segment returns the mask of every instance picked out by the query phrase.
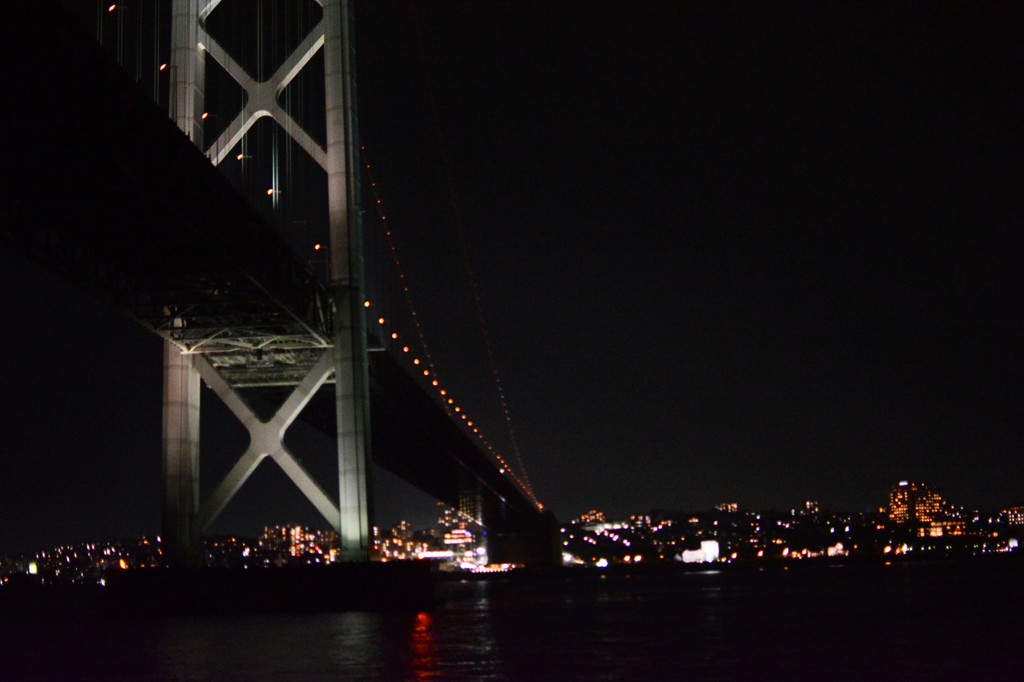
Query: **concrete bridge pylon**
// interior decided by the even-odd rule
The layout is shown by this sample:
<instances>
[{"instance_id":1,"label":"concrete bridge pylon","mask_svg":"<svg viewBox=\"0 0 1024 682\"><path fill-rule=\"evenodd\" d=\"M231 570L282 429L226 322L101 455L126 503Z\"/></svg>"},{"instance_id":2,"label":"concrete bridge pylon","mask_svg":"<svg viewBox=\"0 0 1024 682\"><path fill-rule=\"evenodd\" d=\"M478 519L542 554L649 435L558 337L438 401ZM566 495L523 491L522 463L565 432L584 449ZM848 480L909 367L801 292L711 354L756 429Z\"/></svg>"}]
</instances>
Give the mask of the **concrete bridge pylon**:
<instances>
[{"instance_id":1,"label":"concrete bridge pylon","mask_svg":"<svg viewBox=\"0 0 1024 682\"><path fill-rule=\"evenodd\" d=\"M206 30L206 22L221 0L174 0L172 4L170 117L215 166L219 164L260 117L271 117L322 168L327 177L329 280L331 324L328 339L315 340L302 351L315 355L315 362L271 420L261 422L206 355L212 347L178 342L171 324L165 337L163 423L163 537L169 563L183 567L198 566L201 536L261 461L270 456L339 533L343 561L367 561L372 551L369 425L369 386L365 324L362 242L358 205L357 156L351 11L347 0L318 0L323 10L321 19L268 79L257 83ZM284 432L319 387L334 378L338 472L336 499L314 480L283 445ZM251 445L205 503L200 498L199 451L200 380L210 386L249 430ZM323 53L326 142L322 147L278 105L277 97L321 49ZM203 140L205 59L214 59L247 94L246 105L215 141ZM260 353L274 342L269 339L244 350Z\"/></svg>"}]
</instances>

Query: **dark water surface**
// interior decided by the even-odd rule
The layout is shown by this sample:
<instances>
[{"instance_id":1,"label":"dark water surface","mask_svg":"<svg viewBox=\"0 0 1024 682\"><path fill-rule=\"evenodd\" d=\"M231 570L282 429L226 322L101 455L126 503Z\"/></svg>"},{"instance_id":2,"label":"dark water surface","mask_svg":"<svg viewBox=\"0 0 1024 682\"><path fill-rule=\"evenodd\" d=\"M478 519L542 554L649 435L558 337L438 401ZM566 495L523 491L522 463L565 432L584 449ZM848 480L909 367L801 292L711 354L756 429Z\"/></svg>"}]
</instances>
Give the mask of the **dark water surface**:
<instances>
[{"instance_id":1,"label":"dark water surface","mask_svg":"<svg viewBox=\"0 0 1024 682\"><path fill-rule=\"evenodd\" d=\"M523 584L498 581L441 584L438 591L445 601L428 612L399 614L351 613L281 616L142 618L101 617L46 619L4 617L0 648L0 679L237 680L282 679L339 680L401 679L416 680L692 680L721 679L935 680L1024 679L1024 562L981 561L774 568L763 570L615 574L575 573Z\"/></svg>"}]
</instances>

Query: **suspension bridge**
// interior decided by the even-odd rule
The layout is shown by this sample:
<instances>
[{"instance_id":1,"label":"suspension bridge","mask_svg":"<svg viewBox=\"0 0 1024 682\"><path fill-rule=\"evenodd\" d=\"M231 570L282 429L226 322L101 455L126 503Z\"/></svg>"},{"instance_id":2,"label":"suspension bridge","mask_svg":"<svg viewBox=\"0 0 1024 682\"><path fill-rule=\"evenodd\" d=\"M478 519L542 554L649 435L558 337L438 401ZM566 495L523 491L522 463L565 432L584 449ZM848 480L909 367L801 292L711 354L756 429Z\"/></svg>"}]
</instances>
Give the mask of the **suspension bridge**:
<instances>
[{"instance_id":1,"label":"suspension bridge","mask_svg":"<svg viewBox=\"0 0 1024 682\"><path fill-rule=\"evenodd\" d=\"M19 66L4 80L9 103L3 110L3 125L21 137L5 161L2 238L72 283L127 313L164 341L162 533L172 564L196 565L200 538L261 463L271 458L340 535L343 560L358 562L372 558L371 460L486 527L493 562L549 564L556 550L554 520L535 497L509 426L511 452L500 450L445 381L429 352L383 202L358 136L351 10L340 0L304 3L256 3L242 3L178 0L165 3L65 3L42 11L28 1L5 8L4 59ZM246 428L251 443L222 481L199 486L199 382L209 386ZM315 480L284 442L285 431L298 418L337 438L337 481ZM253 400L279 405L271 418L256 413ZM493 361L491 369L506 420L509 412ZM384 263L367 266L371 252Z\"/></svg>"}]
</instances>

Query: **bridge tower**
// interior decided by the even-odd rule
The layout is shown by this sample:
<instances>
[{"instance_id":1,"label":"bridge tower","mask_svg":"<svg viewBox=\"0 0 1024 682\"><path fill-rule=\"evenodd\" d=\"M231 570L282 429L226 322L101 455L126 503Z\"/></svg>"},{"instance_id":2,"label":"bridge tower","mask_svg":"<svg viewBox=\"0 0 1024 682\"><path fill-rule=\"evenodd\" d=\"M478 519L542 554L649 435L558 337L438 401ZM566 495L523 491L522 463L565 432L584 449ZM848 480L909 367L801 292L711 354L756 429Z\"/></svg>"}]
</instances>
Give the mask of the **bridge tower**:
<instances>
[{"instance_id":1,"label":"bridge tower","mask_svg":"<svg viewBox=\"0 0 1024 682\"><path fill-rule=\"evenodd\" d=\"M316 0L322 9L320 19L269 77L254 77L208 29L208 21L222 0L173 0L172 10L169 106L171 117L215 166L223 163L244 140L258 120L269 118L326 174L326 235L329 333L298 338L263 337L251 329L244 344L236 344L226 351L208 331L199 343L186 342L187 336L170 333L165 337L163 424L163 536L172 565L197 566L201 535L264 459L272 458L339 533L343 561L366 561L372 551L368 376L361 234L358 207L357 158L350 6L346 0ZM317 391L334 377L338 472L337 493L333 497L319 485L284 445L284 432ZM250 446L204 503L199 496L199 436L200 378L207 383L250 432ZM322 107L326 125L325 142L318 141L279 103L283 91L315 59L323 64L322 92L312 99ZM204 140L207 60L212 60L244 91L245 105L214 139ZM292 392L270 420L259 420L238 387L289 386ZM288 358L290 373L247 373L224 357L244 350L257 370L267 357Z\"/></svg>"}]
</instances>

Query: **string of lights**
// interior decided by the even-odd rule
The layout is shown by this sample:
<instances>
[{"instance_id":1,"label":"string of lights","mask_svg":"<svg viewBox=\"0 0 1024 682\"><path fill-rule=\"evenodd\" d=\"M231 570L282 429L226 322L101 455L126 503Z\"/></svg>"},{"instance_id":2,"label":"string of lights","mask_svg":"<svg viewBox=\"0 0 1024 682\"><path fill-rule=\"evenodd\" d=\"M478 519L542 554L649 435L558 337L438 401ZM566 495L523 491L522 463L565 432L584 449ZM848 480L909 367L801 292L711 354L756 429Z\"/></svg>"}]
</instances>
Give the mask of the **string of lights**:
<instances>
[{"instance_id":1,"label":"string of lights","mask_svg":"<svg viewBox=\"0 0 1024 682\"><path fill-rule=\"evenodd\" d=\"M527 488L523 479L517 475L509 463L486 437L464 409L441 383L435 370L431 368L421 368L425 363L409 345L401 345L401 352L411 358L410 362L417 371L436 389L443 405L450 415L465 423L466 427L481 441L481 445L500 463L500 473L507 475L514 480L527 495L539 508L543 508L531 490ZM400 335L395 331L387 332L388 320L382 316L375 320L391 341L400 341ZM368 309L373 307L372 301L364 300L364 307Z\"/></svg>"},{"instance_id":2,"label":"string of lights","mask_svg":"<svg viewBox=\"0 0 1024 682\"><path fill-rule=\"evenodd\" d=\"M379 224L385 240L385 246L398 278L402 296L407 308L418 340L427 364L428 371L436 376L436 369L414 304L411 295L411 291L393 238L393 234L383 204L377 183L372 172L372 166L367 157L365 145L360 145L359 150L362 163L367 177ZM392 331L390 337L394 341L398 341L398 331ZM378 323L382 325L387 321L382 317L378 317ZM438 385L435 379L434 386Z\"/></svg>"},{"instance_id":3,"label":"string of lights","mask_svg":"<svg viewBox=\"0 0 1024 682\"><path fill-rule=\"evenodd\" d=\"M378 184L372 173L372 165L369 161L365 145L359 145L360 157L369 182L371 197L384 238L386 249L398 278L403 300L407 308L423 357L419 357L408 344L400 345L401 354L409 357L415 373L421 374L437 392L443 406L450 416L463 423L500 465L499 472L513 479L535 505L542 509L543 505L537 500L519 459L520 476L481 431L479 426L441 383L436 367L428 351L427 341L414 304L409 286L393 236L393 230L384 207ZM381 329L383 338L397 346L401 339L398 330L391 329L387 318L382 315L376 318L376 323ZM506 421L510 416L502 393L502 400ZM368 310L373 307L373 302L367 299L363 305Z\"/></svg>"}]
</instances>

